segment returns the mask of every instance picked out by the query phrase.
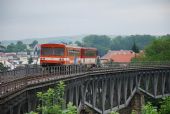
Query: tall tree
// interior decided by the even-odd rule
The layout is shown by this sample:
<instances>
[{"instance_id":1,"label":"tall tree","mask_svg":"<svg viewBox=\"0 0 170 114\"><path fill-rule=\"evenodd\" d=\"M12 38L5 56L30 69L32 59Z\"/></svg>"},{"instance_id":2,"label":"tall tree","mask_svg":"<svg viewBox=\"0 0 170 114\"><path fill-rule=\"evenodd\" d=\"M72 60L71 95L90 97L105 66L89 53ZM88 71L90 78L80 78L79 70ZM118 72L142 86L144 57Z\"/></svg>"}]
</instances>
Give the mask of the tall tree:
<instances>
[{"instance_id":1,"label":"tall tree","mask_svg":"<svg viewBox=\"0 0 170 114\"><path fill-rule=\"evenodd\" d=\"M26 51L27 47L26 48L26 43L25 45L22 41L18 41L16 45L15 44L16 48L16 52Z\"/></svg>"},{"instance_id":2,"label":"tall tree","mask_svg":"<svg viewBox=\"0 0 170 114\"><path fill-rule=\"evenodd\" d=\"M111 42L111 38L105 35L99 35L101 36L97 35L90 35L83 38L83 45L87 47L93 47L97 48L100 56L102 56L107 53L108 50L110 50Z\"/></svg>"},{"instance_id":3,"label":"tall tree","mask_svg":"<svg viewBox=\"0 0 170 114\"><path fill-rule=\"evenodd\" d=\"M83 46L81 42L79 41L75 41L75 45L76 44L79 46Z\"/></svg>"},{"instance_id":4,"label":"tall tree","mask_svg":"<svg viewBox=\"0 0 170 114\"><path fill-rule=\"evenodd\" d=\"M160 113L161 114L170 114L170 97L166 97L161 104Z\"/></svg>"},{"instance_id":5,"label":"tall tree","mask_svg":"<svg viewBox=\"0 0 170 114\"><path fill-rule=\"evenodd\" d=\"M147 60L158 61L169 61L170 59L170 35L166 35L166 36L161 37L158 39L152 42L150 45L146 47L145 52L145 57Z\"/></svg>"},{"instance_id":6,"label":"tall tree","mask_svg":"<svg viewBox=\"0 0 170 114\"><path fill-rule=\"evenodd\" d=\"M33 58L31 56L28 60L28 64L31 64L33 62Z\"/></svg>"},{"instance_id":7,"label":"tall tree","mask_svg":"<svg viewBox=\"0 0 170 114\"><path fill-rule=\"evenodd\" d=\"M4 64L0 62L0 72L8 70L8 68L3 65Z\"/></svg>"},{"instance_id":8,"label":"tall tree","mask_svg":"<svg viewBox=\"0 0 170 114\"><path fill-rule=\"evenodd\" d=\"M129 50L131 49L133 44L134 44L134 40L136 44L141 51L146 45L147 45L153 41L156 37L155 36L147 35L131 35L129 36L118 36L112 39L111 48L113 50L118 50L122 49Z\"/></svg>"},{"instance_id":9,"label":"tall tree","mask_svg":"<svg viewBox=\"0 0 170 114\"><path fill-rule=\"evenodd\" d=\"M26 51L27 47L26 48L26 43L25 45L22 41L18 41L15 46L14 42L13 44L12 42L11 44L7 46L7 48L6 52L17 52Z\"/></svg>"},{"instance_id":10,"label":"tall tree","mask_svg":"<svg viewBox=\"0 0 170 114\"><path fill-rule=\"evenodd\" d=\"M15 44L11 43L11 44L7 46L7 48L6 52L16 52L16 49Z\"/></svg>"},{"instance_id":11,"label":"tall tree","mask_svg":"<svg viewBox=\"0 0 170 114\"><path fill-rule=\"evenodd\" d=\"M69 46L70 45L74 43L71 41L68 42Z\"/></svg>"},{"instance_id":12,"label":"tall tree","mask_svg":"<svg viewBox=\"0 0 170 114\"><path fill-rule=\"evenodd\" d=\"M135 42L134 43L131 50L136 53L139 53L139 49Z\"/></svg>"},{"instance_id":13,"label":"tall tree","mask_svg":"<svg viewBox=\"0 0 170 114\"><path fill-rule=\"evenodd\" d=\"M30 44L28 45L32 48L36 47L35 46L36 44L37 46L38 42L39 41L35 40Z\"/></svg>"},{"instance_id":14,"label":"tall tree","mask_svg":"<svg viewBox=\"0 0 170 114\"><path fill-rule=\"evenodd\" d=\"M41 102L41 103L38 108L39 112L39 113L46 114L77 114L77 109L72 103L68 103L66 109L63 109L62 106L63 106L65 102L63 98L64 96L64 92L65 86L64 82L60 81L55 88L55 89L50 88L46 91L48 92L39 92L38 91L37 96ZM29 112L31 113L27 113L30 114L38 114L34 112Z\"/></svg>"},{"instance_id":15,"label":"tall tree","mask_svg":"<svg viewBox=\"0 0 170 114\"><path fill-rule=\"evenodd\" d=\"M1 41L0 44L0 52L5 52L6 48L6 47L1 44Z\"/></svg>"}]
</instances>

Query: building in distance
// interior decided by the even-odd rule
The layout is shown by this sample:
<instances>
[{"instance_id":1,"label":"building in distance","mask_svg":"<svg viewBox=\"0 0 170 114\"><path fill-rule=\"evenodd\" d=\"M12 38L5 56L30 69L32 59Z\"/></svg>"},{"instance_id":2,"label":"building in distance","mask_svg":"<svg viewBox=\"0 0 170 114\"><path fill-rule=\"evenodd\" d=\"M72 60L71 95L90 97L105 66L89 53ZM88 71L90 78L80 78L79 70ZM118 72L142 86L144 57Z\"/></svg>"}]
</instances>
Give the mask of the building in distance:
<instances>
[{"instance_id":1,"label":"building in distance","mask_svg":"<svg viewBox=\"0 0 170 114\"><path fill-rule=\"evenodd\" d=\"M116 62L131 62L132 58L136 57L135 56L135 53L133 51L129 50L125 50L113 51L109 50L107 54L102 57L101 56L101 60L105 60L107 62L111 61Z\"/></svg>"}]
</instances>

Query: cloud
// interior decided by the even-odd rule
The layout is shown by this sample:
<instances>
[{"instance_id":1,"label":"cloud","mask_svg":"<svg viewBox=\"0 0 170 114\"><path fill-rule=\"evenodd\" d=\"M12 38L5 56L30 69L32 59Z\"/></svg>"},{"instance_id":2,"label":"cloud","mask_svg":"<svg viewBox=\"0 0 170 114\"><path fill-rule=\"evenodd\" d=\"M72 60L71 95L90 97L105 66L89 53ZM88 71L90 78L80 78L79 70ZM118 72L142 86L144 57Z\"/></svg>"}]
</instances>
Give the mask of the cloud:
<instances>
[{"instance_id":1,"label":"cloud","mask_svg":"<svg viewBox=\"0 0 170 114\"><path fill-rule=\"evenodd\" d=\"M1 0L0 3L0 40L11 39L17 39L49 36L50 37L52 36L88 34L163 34L170 33L170 22L169 24L170 16L170 1L168 0L114 0L53 0Z\"/></svg>"}]
</instances>

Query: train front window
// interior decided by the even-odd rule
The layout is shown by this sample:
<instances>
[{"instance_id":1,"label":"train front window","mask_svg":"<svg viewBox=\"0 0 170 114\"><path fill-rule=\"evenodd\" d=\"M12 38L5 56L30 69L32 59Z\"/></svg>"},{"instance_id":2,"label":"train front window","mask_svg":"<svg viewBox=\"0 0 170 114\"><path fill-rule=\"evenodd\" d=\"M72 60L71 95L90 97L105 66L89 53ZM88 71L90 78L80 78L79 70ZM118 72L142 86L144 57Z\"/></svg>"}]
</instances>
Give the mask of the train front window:
<instances>
[{"instance_id":1,"label":"train front window","mask_svg":"<svg viewBox=\"0 0 170 114\"><path fill-rule=\"evenodd\" d=\"M64 48L53 48L54 50L54 55L61 56L65 55L64 54Z\"/></svg>"},{"instance_id":2,"label":"train front window","mask_svg":"<svg viewBox=\"0 0 170 114\"><path fill-rule=\"evenodd\" d=\"M42 54L42 55L46 56L53 55L53 48L44 47L43 46L41 50Z\"/></svg>"},{"instance_id":3,"label":"train front window","mask_svg":"<svg viewBox=\"0 0 170 114\"><path fill-rule=\"evenodd\" d=\"M43 47L42 50L42 55L47 56L51 56L49 55L56 56L63 56L64 54L64 48L55 48Z\"/></svg>"}]
</instances>

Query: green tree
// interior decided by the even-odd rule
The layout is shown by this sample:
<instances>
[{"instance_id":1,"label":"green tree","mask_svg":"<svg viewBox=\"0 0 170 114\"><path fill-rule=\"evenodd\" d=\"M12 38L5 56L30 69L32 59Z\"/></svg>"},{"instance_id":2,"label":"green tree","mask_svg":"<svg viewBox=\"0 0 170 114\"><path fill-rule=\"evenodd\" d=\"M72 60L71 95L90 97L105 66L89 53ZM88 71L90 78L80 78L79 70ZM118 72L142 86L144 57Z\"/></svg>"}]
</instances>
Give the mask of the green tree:
<instances>
[{"instance_id":1,"label":"green tree","mask_svg":"<svg viewBox=\"0 0 170 114\"><path fill-rule=\"evenodd\" d=\"M162 36L162 37L158 39L153 41L147 48L146 46L145 53L145 58L146 60L157 61L166 61L170 60L170 35L166 35L168 36Z\"/></svg>"},{"instance_id":2,"label":"green tree","mask_svg":"<svg viewBox=\"0 0 170 114\"><path fill-rule=\"evenodd\" d=\"M25 114L39 114L37 113L32 111L28 113Z\"/></svg>"},{"instance_id":3,"label":"green tree","mask_svg":"<svg viewBox=\"0 0 170 114\"><path fill-rule=\"evenodd\" d=\"M70 101L67 106L67 109L63 111L63 114L77 114L77 108L78 107L74 106L73 105Z\"/></svg>"},{"instance_id":4,"label":"green tree","mask_svg":"<svg viewBox=\"0 0 170 114\"><path fill-rule=\"evenodd\" d=\"M8 70L8 68L3 65L4 64L0 62L0 72Z\"/></svg>"},{"instance_id":5,"label":"green tree","mask_svg":"<svg viewBox=\"0 0 170 114\"><path fill-rule=\"evenodd\" d=\"M75 45L76 44L79 46L83 46L81 42L79 41L75 41Z\"/></svg>"},{"instance_id":6,"label":"green tree","mask_svg":"<svg viewBox=\"0 0 170 114\"><path fill-rule=\"evenodd\" d=\"M1 44L1 41L0 44L0 52L5 52L6 48L6 47Z\"/></svg>"},{"instance_id":7,"label":"green tree","mask_svg":"<svg viewBox=\"0 0 170 114\"><path fill-rule=\"evenodd\" d=\"M170 97L166 97L161 104L160 113L161 114L170 114Z\"/></svg>"},{"instance_id":8,"label":"green tree","mask_svg":"<svg viewBox=\"0 0 170 114\"><path fill-rule=\"evenodd\" d=\"M112 110L110 114L120 114L117 112L113 111Z\"/></svg>"},{"instance_id":9,"label":"green tree","mask_svg":"<svg viewBox=\"0 0 170 114\"><path fill-rule=\"evenodd\" d=\"M15 46L14 42L13 44L12 42L11 44L7 46L7 48L6 52L17 52L26 51L27 48L25 43L24 45L22 41L18 41Z\"/></svg>"},{"instance_id":10,"label":"green tree","mask_svg":"<svg viewBox=\"0 0 170 114\"><path fill-rule=\"evenodd\" d=\"M15 44L16 52L19 52L26 51L27 48L25 43L24 45L22 41L18 41L16 45Z\"/></svg>"},{"instance_id":11,"label":"green tree","mask_svg":"<svg viewBox=\"0 0 170 114\"><path fill-rule=\"evenodd\" d=\"M131 114L136 114L136 111L134 110L132 110Z\"/></svg>"},{"instance_id":12,"label":"green tree","mask_svg":"<svg viewBox=\"0 0 170 114\"><path fill-rule=\"evenodd\" d=\"M151 43L155 38L156 40L156 37L155 36L147 35L131 35L129 36L118 36L112 39L111 44L111 49L114 50L121 50L119 49L129 50L131 49L133 44L134 44L134 40L139 49L140 50L144 49L144 47Z\"/></svg>"},{"instance_id":13,"label":"green tree","mask_svg":"<svg viewBox=\"0 0 170 114\"><path fill-rule=\"evenodd\" d=\"M139 53L139 50L135 42L134 43L131 50L136 53Z\"/></svg>"},{"instance_id":14,"label":"green tree","mask_svg":"<svg viewBox=\"0 0 170 114\"><path fill-rule=\"evenodd\" d=\"M54 89L50 88L46 91L48 92L39 92L38 91L37 96L41 102L41 105L38 106L38 112L41 112L43 114L77 114L77 108L71 103L70 102L67 106L67 109L62 109L63 103L65 103L63 98L64 94L64 90L65 86L64 82L60 81ZM29 114L35 113L36 114L35 112L30 112Z\"/></svg>"},{"instance_id":15,"label":"green tree","mask_svg":"<svg viewBox=\"0 0 170 114\"><path fill-rule=\"evenodd\" d=\"M97 35L90 35L85 37L82 39L82 41L83 45L87 47L94 47L98 49L98 53L101 57L102 56L107 53L108 50L110 50L111 42L111 38L105 35L99 35L101 36Z\"/></svg>"},{"instance_id":16,"label":"green tree","mask_svg":"<svg viewBox=\"0 0 170 114\"><path fill-rule=\"evenodd\" d=\"M36 44L37 46L38 42L39 41L35 40L30 44L28 45L32 48L36 47L35 46Z\"/></svg>"},{"instance_id":17,"label":"green tree","mask_svg":"<svg viewBox=\"0 0 170 114\"><path fill-rule=\"evenodd\" d=\"M103 35L91 35L87 36L82 39L82 43L80 42L76 42L76 44L78 44L80 46L90 47L94 47L98 49L99 55L102 56L107 53L108 50L122 50L120 49L128 50L132 49L132 46L134 43L135 40L135 44L138 48L138 50L142 50L145 46L152 42L152 41L157 38L155 36L147 35L138 35L122 36L117 36L114 38L110 38L109 36Z\"/></svg>"},{"instance_id":18,"label":"green tree","mask_svg":"<svg viewBox=\"0 0 170 114\"><path fill-rule=\"evenodd\" d=\"M16 49L15 44L11 43L11 44L7 46L7 48L6 52L16 52Z\"/></svg>"},{"instance_id":19,"label":"green tree","mask_svg":"<svg viewBox=\"0 0 170 114\"><path fill-rule=\"evenodd\" d=\"M33 62L33 58L31 56L28 60L28 64L31 64Z\"/></svg>"},{"instance_id":20,"label":"green tree","mask_svg":"<svg viewBox=\"0 0 170 114\"><path fill-rule=\"evenodd\" d=\"M31 50L30 49L26 49L27 55L30 55L31 54Z\"/></svg>"},{"instance_id":21,"label":"green tree","mask_svg":"<svg viewBox=\"0 0 170 114\"><path fill-rule=\"evenodd\" d=\"M158 114L157 109L155 107L154 108L150 102L146 104L142 109L142 114Z\"/></svg>"},{"instance_id":22,"label":"green tree","mask_svg":"<svg viewBox=\"0 0 170 114\"><path fill-rule=\"evenodd\" d=\"M69 46L70 45L74 43L71 41L68 42Z\"/></svg>"}]
</instances>

